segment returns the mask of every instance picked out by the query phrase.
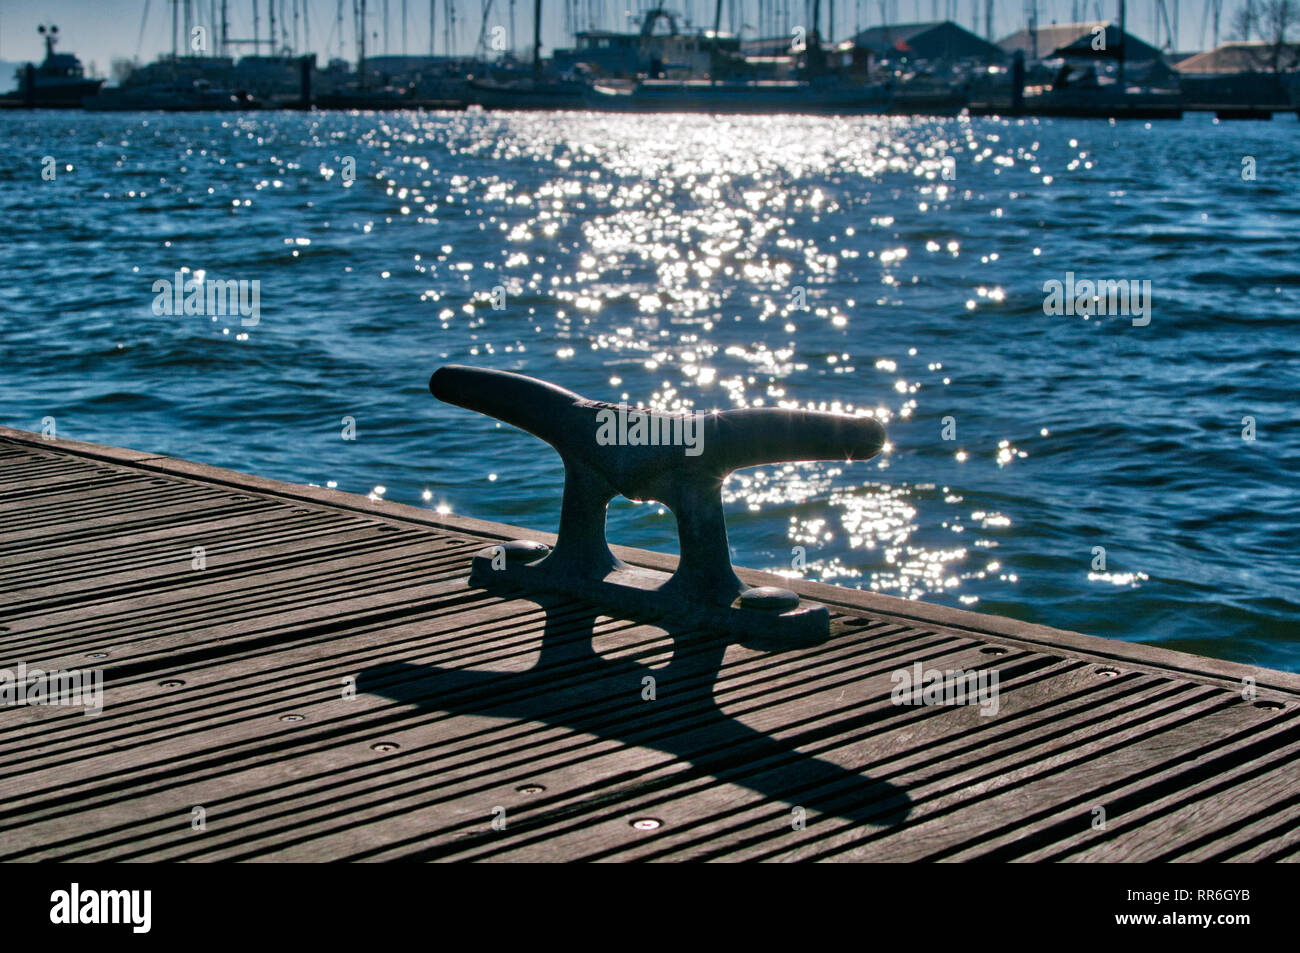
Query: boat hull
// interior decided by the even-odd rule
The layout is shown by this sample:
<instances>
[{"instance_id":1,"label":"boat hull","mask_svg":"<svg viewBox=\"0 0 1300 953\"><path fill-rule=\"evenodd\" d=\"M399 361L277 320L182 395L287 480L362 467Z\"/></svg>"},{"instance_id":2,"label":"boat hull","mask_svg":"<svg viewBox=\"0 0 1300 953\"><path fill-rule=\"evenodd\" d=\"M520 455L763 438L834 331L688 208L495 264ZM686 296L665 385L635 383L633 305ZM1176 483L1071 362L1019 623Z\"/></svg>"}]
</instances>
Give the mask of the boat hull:
<instances>
[{"instance_id":1,"label":"boat hull","mask_svg":"<svg viewBox=\"0 0 1300 953\"><path fill-rule=\"evenodd\" d=\"M50 84L37 82L31 94L21 88L3 95L7 105L46 109L57 108L81 108L83 99L97 94L103 85L104 80L83 80Z\"/></svg>"},{"instance_id":2,"label":"boat hull","mask_svg":"<svg viewBox=\"0 0 1300 953\"><path fill-rule=\"evenodd\" d=\"M139 89L117 88L106 90L85 99L81 104L87 111L135 111L202 112L243 111L259 108L259 104L249 97L222 90L194 90L144 87Z\"/></svg>"},{"instance_id":3,"label":"boat hull","mask_svg":"<svg viewBox=\"0 0 1300 953\"><path fill-rule=\"evenodd\" d=\"M1006 102L972 102L968 110L973 115L1026 116L1049 118L1158 120L1183 118L1184 107L1178 94L1153 94L1135 93L1120 95L1101 95L1077 94L1070 90L1068 95L1052 92L1036 96L1026 96L1019 109Z\"/></svg>"},{"instance_id":4,"label":"boat hull","mask_svg":"<svg viewBox=\"0 0 1300 953\"><path fill-rule=\"evenodd\" d=\"M599 110L639 112L670 112L728 114L816 114L849 115L883 114L889 110L891 98L886 87L816 87L805 84L756 85L698 82L644 82L629 86L594 84L586 97L591 108Z\"/></svg>"},{"instance_id":5,"label":"boat hull","mask_svg":"<svg viewBox=\"0 0 1300 953\"><path fill-rule=\"evenodd\" d=\"M584 93L586 87L580 84L543 82L539 84L528 82L504 84L481 82L469 82L468 93L471 102L492 111L585 110L591 108Z\"/></svg>"}]
</instances>

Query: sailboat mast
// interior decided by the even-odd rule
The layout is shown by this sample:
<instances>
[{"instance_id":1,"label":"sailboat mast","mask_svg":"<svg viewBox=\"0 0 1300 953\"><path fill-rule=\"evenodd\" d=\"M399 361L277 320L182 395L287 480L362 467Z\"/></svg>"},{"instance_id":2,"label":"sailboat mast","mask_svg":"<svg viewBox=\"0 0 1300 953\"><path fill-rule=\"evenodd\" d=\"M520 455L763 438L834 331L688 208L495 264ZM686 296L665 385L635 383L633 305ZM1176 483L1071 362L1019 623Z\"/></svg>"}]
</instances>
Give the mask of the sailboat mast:
<instances>
[{"instance_id":1,"label":"sailboat mast","mask_svg":"<svg viewBox=\"0 0 1300 953\"><path fill-rule=\"evenodd\" d=\"M720 28L723 0L716 0L712 42L712 52L710 68L710 82L716 82L716 74L718 67L718 35Z\"/></svg>"},{"instance_id":2,"label":"sailboat mast","mask_svg":"<svg viewBox=\"0 0 1300 953\"><path fill-rule=\"evenodd\" d=\"M533 38L534 42L533 73L535 83L540 81L541 69L541 22L542 0L534 0L534 23Z\"/></svg>"},{"instance_id":3,"label":"sailboat mast","mask_svg":"<svg viewBox=\"0 0 1300 953\"><path fill-rule=\"evenodd\" d=\"M358 54L358 89L364 89L366 84L365 61L366 4L366 0L360 0L359 13L357 24Z\"/></svg>"},{"instance_id":4,"label":"sailboat mast","mask_svg":"<svg viewBox=\"0 0 1300 953\"><path fill-rule=\"evenodd\" d=\"M819 28L820 24L820 0L813 0L812 28L808 38L808 45L806 53L807 71L810 76L819 74L821 70L821 40Z\"/></svg>"},{"instance_id":5,"label":"sailboat mast","mask_svg":"<svg viewBox=\"0 0 1300 953\"><path fill-rule=\"evenodd\" d=\"M1119 32L1120 30L1118 57L1118 80L1121 96L1125 89L1125 54L1126 18L1126 0L1119 0Z\"/></svg>"}]
</instances>

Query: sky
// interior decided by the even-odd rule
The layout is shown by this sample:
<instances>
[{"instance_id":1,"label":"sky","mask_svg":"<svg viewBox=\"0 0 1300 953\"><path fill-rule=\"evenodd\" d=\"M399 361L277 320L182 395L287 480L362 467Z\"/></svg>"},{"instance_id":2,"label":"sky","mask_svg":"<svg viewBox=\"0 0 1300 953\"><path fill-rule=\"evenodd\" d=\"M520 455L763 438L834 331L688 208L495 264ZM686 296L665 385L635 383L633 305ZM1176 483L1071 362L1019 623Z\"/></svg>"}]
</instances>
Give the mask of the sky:
<instances>
[{"instance_id":1,"label":"sky","mask_svg":"<svg viewBox=\"0 0 1300 953\"><path fill-rule=\"evenodd\" d=\"M112 59L137 57L147 61L171 49L171 0L0 0L0 60L19 62L44 56L36 28L42 23L59 25L63 50L75 53L105 76ZM950 18L971 29L974 11L980 9L979 34L984 35L983 0L835 0L835 39L843 39L857 29L882 23L882 4L894 23ZM322 62L333 54L355 59L352 7L357 0L343 0L343 41L340 47L336 17L341 0L258 0L261 36L268 35L268 5L274 1L292 31L294 7L299 9L298 49L320 53ZM403 53L402 8L407 10L406 53L428 53L430 10L429 0L367 0L368 53L388 52ZM654 3L637 0L544 0L543 52L569 44L567 10L578 10L579 25L631 30L632 17ZM745 35L752 36L757 26L773 23L803 23L804 0L723 0L723 30L748 23ZM1163 0L1171 12L1178 3L1177 50L1193 50L1212 46L1209 28L1202 32L1208 0ZM1087 11L1079 19L1117 18L1118 0L1038 0L1039 23L1070 22L1076 9ZM453 38L453 52L472 53L483 21L484 0L453 0L458 22ZM994 0L994 31L996 40L1026 25L1026 3L1021 0ZM1158 36L1155 25L1158 0L1128 0L1129 31L1151 42ZM254 0L227 0L232 36L252 37ZM685 13L697 25L712 26L715 0L669 0L665 6ZM532 3L528 0L513 0L516 48L531 46ZM511 28L511 0L493 0L488 24ZM213 9L220 11L220 0L190 0L195 23L206 24ZM442 53L446 39L444 24L447 0L437 0L437 52ZM1230 12L1245 0L1222 0L1221 39L1230 31ZM772 12L790 9L790 19L773 17ZM1159 29L1159 45L1163 45L1165 27ZM831 0L821 0L824 12Z\"/></svg>"}]
</instances>

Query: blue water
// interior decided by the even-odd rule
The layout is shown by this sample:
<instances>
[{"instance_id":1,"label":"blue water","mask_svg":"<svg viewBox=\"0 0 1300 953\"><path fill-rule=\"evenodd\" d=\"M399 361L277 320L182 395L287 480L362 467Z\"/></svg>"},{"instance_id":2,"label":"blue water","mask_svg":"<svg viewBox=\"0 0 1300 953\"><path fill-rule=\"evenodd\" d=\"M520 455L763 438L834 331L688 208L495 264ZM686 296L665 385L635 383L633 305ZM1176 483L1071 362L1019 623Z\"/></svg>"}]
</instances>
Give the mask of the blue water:
<instances>
[{"instance_id":1,"label":"blue water","mask_svg":"<svg viewBox=\"0 0 1300 953\"><path fill-rule=\"evenodd\" d=\"M804 576L1300 672L1297 313L1300 293L1300 127L1294 119L1221 125L1201 116L1170 124L1043 121L459 114L181 116L12 113L1 117L0 422L34 431L53 416L59 436L121 445L488 519L554 529L563 477L556 455L534 438L431 399L430 371L448 361L523 371L596 397L695 410L797 402L877 413L887 424L891 448L872 462L742 470L726 487L735 562L790 573L801 546ZM153 283L185 268L216 278L260 282L260 319L154 314ZM1044 315L1044 281L1077 278L1151 281L1150 324L1136 327L1129 316ZM609 536L618 542L674 551L673 518L656 504L612 506ZM496 286L508 291L505 311L488 301ZM42 157L53 157L57 178L42 180ZM355 418L356 440L343 440L343 417ZM1243 440L1243 417L1255 418L1256 440ZM1255 180L1242 179L1244 156L1255 157Z\"/></svg>"}]
</instances>

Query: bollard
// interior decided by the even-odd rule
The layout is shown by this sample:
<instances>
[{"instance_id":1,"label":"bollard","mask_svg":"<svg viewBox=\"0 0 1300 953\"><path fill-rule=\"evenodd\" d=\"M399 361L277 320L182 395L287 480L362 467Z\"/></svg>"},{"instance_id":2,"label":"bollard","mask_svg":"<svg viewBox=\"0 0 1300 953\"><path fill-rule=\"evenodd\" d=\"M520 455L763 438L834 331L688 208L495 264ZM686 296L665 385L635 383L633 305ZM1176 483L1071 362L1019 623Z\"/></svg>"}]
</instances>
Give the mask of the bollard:
<instances>
[{"instance_id":1,"label":"bollard","mask_svg":"<svg viewBox=\"0 0 1300 953\"><path fill-rule=\"evenodd\" d=\"M659 413L591 400L547 382L505 371L450 365L435 371L429 385L435 398L499 419L547 441L559 454L566 469L560 523L553 549L528 540L482 550L472 561L470 583L486 588L559 591L637 612L666 613L701 626L747 637L777 634L823 638L829 630L829 611L779 587L749 587L736 576L731 563L721 496L722 481L734 470L755 465L815 460L866 460L878 453L886 440L883 428L875 418L779 408L749 408L697 414ZM679 565L673 574L626 565L611 553L605 535L606 507L616 495L663 503L676 517L680 547ZM650 444L629 439L638 435L664 438Z\"/></svg>"}]
</instances>

